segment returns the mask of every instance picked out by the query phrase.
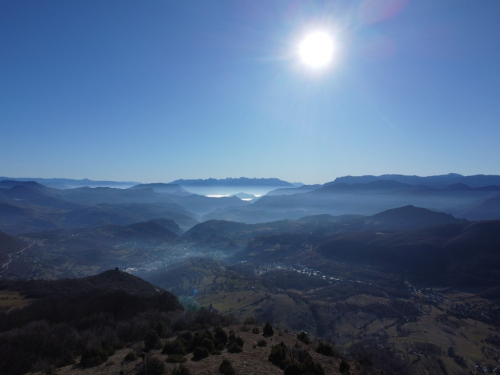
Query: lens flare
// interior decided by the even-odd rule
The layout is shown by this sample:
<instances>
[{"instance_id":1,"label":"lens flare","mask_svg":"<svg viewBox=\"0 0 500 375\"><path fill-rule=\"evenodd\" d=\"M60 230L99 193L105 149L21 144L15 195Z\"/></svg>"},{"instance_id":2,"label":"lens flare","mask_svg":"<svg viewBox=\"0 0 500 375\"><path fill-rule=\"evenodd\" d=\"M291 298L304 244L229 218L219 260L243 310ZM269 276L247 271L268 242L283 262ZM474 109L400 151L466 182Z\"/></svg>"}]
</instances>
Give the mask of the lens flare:
<instances>
[{"instance_id":1,"label":"lens flare","mask_svg":"<svg viewBox=\"0 0 500 375\"><path fill-rule=\"evenodd\" d=\"M334 43L330 35L324 32L314 32L305 37L300 44L299 49L299 53L303 62L310 67L317 68L327 65L332 59L334 51Z\"/></svg>"}]
</instances>

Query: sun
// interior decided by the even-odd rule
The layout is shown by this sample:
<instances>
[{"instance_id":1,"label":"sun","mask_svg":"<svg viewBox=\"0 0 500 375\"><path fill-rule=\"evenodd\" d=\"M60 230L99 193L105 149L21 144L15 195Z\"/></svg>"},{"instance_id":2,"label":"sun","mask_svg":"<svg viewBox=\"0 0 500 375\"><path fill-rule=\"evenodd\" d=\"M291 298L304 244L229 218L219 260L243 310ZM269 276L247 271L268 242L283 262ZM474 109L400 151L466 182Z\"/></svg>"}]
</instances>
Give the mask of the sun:
<instances>
[{"instance_id":1,"label":"sun","mask_svg":"<svg viewBox=\"0 0 500 375\"><path fill-rule=\"evenodd\" d=\"M299 46L299 53L302 60L308 66L315 68L319 68L327 65L332 59L335 47L332 37L328 33L319 31L307 35L301 42Z\"/></svg>"}]
</instances>

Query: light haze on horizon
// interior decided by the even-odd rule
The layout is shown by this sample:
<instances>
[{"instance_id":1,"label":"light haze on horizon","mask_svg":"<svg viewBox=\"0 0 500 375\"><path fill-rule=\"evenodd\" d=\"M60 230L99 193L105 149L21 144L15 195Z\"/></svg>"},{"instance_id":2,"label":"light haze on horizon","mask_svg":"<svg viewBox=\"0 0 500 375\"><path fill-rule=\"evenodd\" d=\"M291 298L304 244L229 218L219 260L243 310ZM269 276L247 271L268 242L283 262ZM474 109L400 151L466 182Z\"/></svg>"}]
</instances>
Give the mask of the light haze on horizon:
<instances>
[{"instance_id":1,"label":"light haze on horizon","mask_svg":"<svg viewBox=\"0 0 500 375\"><path fill-rule=\"evenodd\" d=\"M0 176L152 182L168 182L179 179L242 177L277 178L291 182L323 183L345 175L405 174L427 176L453 172L465 175L500 174L500 69L500 2L457 0L270 1L123 1L17 1L0 2ZM338 44L331 65L314 71L299 61L298 44L308 33L320 30L330 33Z\"/></svg>"}]
</instances>

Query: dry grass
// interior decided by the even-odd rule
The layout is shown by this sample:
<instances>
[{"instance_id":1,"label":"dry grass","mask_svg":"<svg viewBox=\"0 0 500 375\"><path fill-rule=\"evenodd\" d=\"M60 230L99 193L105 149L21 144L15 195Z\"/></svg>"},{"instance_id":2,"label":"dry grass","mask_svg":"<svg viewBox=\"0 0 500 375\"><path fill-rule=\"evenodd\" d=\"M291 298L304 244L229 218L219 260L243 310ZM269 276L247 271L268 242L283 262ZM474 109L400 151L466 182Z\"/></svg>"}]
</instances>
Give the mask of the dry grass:
<instances>
[{"instance_id":1,"label":"dry grass","mask_svg":"<svg viewBox=\"0 0 500 375\"><path fill-rule=\"evenodd\" d=\"M229 353L225 350L219 355L210 356L199 361L192 361L192 354L187 356L188 360L185 364L191 371L192 375L214 375L219 374L218 369L223 359L228 359L236 370L238 374L245 375L284 374L282 370L268 362L268 357L272 346L282 341L291 348L297 343L296 334L276 330L274 336L270 338L264 338L260 335L241 331L242 325L233 327L236 333L244 339L243 353ZM105 364L87 369L82 369L77 366L68 366L57 370L57 374L64 375L92 375L119 374L121 370L126 375L136 374L142 363L142 357L133 362L125 362L124 358L130 351L130 347L117 351ZM321 363L325 370L325 374L337 375L341 359L328 357L315 353L313 345L305 345L299 342L302 347L310 352L315 362ZM161 354L161 350L149 352L148 356L157 357L165 362L167 355ZM253 347L261 338L269 342L267 347ZM165 363L167 370L166 374L170 374L177 364ZM359 373L355 365L351 365L351 374L355 375ZM259 326L261 333L263 327Z\"/></svg>"},{"instance_id":2,"label":"dry grass","mask_svg":"<svg viewBox=\"0 0 500 375\"><path fill-rule=\"evenodd\" d=\"M23 308L29 305L30 301L26 299L17 292L13 291L0 291L0 311L10 312L10 311Z\"/></svg>"}]
</instances>

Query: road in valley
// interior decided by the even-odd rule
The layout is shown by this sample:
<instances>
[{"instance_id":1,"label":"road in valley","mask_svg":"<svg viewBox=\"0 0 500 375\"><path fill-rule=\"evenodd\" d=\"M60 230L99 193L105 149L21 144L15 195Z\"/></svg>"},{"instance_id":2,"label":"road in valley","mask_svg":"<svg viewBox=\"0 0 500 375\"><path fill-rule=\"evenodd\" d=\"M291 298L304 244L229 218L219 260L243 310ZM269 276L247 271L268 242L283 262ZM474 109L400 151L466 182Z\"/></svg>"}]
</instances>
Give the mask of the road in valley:
<instances>
[{"instance_id":1,"label":"road in valley","mask_svg":"<svg viewBox=\"0 0 500 375\"><path fill-rule=\"evenodd\" d=\"M19 254L32 247L35 243L34 241L32 244L23 249L19 251L7 254L9 258L8 262L4 263L0 269L0 274L6 271L12 261L12 256L18 254Z\"/></svg>"}]
</instances>

